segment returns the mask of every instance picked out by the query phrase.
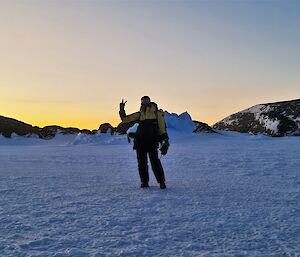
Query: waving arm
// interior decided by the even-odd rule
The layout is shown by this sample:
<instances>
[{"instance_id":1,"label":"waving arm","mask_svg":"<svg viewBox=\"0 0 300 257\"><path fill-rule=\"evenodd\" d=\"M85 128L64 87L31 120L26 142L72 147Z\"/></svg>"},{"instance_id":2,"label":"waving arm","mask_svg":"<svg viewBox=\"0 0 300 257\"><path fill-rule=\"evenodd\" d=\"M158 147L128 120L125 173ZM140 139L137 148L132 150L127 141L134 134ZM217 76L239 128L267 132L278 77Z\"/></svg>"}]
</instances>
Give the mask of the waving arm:
<instances>
[{"instance_id":1,"label":"waving arm","mask_svg":"<svg viewBox=\"0 0 300 257\"><path fill-rule=\"evenodd\" d=\"M122 121L122 122L127 123L135 121L138 121L140 116L140 112L138 112L128 115L126 115L125 109L125 105L127 101L125 101L125 103L123 98L121 104L120 102L120 107L119 114Z\"/></svg>"}]
</instances>

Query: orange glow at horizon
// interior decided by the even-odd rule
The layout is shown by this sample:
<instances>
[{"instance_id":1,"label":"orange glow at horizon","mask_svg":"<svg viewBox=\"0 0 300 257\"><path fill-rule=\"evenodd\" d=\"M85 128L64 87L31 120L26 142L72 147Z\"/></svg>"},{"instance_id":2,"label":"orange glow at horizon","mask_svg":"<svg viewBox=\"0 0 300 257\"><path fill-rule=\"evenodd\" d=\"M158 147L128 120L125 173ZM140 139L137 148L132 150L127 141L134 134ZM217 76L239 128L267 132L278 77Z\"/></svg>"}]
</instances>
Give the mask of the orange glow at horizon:
<instances>
[{"instance_id":1,"label":"orange glow at horizon","mask_svg":"<svg viewBox=\"0 0 300 257\"><path fill-rule=\"evenodd\" d=\"M118 115L119 102L123 98L127 100L126 109L127 114L139 111L140 97L146 94L164 110L178 114L187 111L194 120L205 122L211 125L231 114L260 103L273 102L300 98L300 82L299 73L300 17L292 3L283 6L261 3L266 7L261 9L260 4L224 3L219 5L198 1L185 2L161 1L151 3L96 1L37 1L32 4L18 3L14 1L1 1L0 9L0 115L13 118L36 126L56 125L92 129L97 129L101 123L108 122L115 126L121 121ZM266 13L270 15L266 20Z\"/></svg>"},{"instance_id":2,"label":"orange glow at horizon","mask_svg":"<svg viewBox=\"0 0 300 257\"><path fill-rule=\"evenodd\" d=\"M96 112L91 113L87 112L73 113L68 110L63 110L60 108L57 108L61 110L57 112L53 110L49 111L51 109L51 105L39 106L37 107L35 103L17 104L6 104L0 103L0 108L2 111L0 115L7 117L16 119L34 126L44 127L45 126L56 125L64 127L76 127L82 129L90 129L88 130L98 129L101 124L107 122L116 127L121 121L118 114L118 110L116 113L106 112L108 113ZM210 124L210 125L216 122L217 118L207 117L205 118L212 118L204 120L200 118L192 117L194 120L198 120ZM131 112L127 110L127 114L134 113L132 112L138 111L138 107L135 111L133 108ZM185 110L177 113L179 114L185 111Z\"/></svg>"}]
</instances>

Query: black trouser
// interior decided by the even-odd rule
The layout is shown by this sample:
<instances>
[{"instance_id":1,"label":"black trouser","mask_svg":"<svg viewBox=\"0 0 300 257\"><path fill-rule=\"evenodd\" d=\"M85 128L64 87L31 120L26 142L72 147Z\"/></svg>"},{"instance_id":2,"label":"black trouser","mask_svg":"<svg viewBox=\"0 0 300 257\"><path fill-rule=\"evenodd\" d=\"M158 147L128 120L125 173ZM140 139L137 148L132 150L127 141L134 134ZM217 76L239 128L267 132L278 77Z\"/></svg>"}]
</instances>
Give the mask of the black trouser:
<instances>
[{"instance_id":1,"label":"black trouser","mask_svg":"<svg viewBox=\"0 0 300 257\"><path fill-rule=\"evenodd\" d=\"M137 153L138 167L140 178L142 183L147 183L149 182L148 161L147 155L148 153L149 157L152 169L158 183L164 182L165 180L164 171L160 160L158 157L158 152L157 148L151 148L150 150L140 149L136 149Z\"/></svg>"}]
</instances>

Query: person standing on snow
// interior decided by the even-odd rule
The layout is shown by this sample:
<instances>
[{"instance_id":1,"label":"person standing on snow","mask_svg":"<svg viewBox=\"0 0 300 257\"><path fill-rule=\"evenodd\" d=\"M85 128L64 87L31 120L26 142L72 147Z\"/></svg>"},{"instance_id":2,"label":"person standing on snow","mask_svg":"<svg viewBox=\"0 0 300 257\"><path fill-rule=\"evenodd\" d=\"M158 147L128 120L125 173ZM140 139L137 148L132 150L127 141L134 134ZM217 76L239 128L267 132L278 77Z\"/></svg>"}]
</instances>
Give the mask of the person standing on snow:
<instances>
[{"instance_id":1,"label":"person standing on snow","mask_svg":"<svg viewBox=\"0 0 300 257\"><path fill-rule=\"evenodd\" d=\"M121 119L123 123L127 123L136 121L139 124L134 138L134 148L137 153L138 169L141 181L141 187L145 188L149 187L148 156L149 154L149 157L152 169L157 181L160 185L161 190L166 188L164 171L160 160L158 157L158 153L159 143L162 154L166 154L169 146L169 138L167 132L163 109L158 109L157 105L151 101L149 96L143 96L141 99L141 106L139 111L129 115L126 115L125 108L126 101L122 100L119 113Z\"/></svg>"}]
</instances>

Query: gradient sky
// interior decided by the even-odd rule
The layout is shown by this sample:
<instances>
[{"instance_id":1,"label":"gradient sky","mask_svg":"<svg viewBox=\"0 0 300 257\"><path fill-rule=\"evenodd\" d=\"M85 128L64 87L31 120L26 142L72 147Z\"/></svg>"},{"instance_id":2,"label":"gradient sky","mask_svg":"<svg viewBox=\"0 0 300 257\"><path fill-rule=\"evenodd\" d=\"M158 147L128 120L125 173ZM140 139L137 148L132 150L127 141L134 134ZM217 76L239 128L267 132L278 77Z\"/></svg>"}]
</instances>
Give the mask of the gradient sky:
<instances>
[{"instance_id":1,"label":"gradient sky","mask_svg":"<svg viewBox=\"0 0 300 257\"><path fill-rule=\"evenodd\" d=\"M127 114L139 110L141 96L148 95L162 108L171 112L181 113L187 110L194 119L212 124L230 114L260 103L300 98L300 1L90 1L54 0L26 1L0 0L0 115L12 117L34 125L44 126L53 124L93 129L98 128L100 123L107 122L117 125L120 121L118 114L119 102L123 98L129 101L126 106Z\"/></svg>"}]
</instances>

